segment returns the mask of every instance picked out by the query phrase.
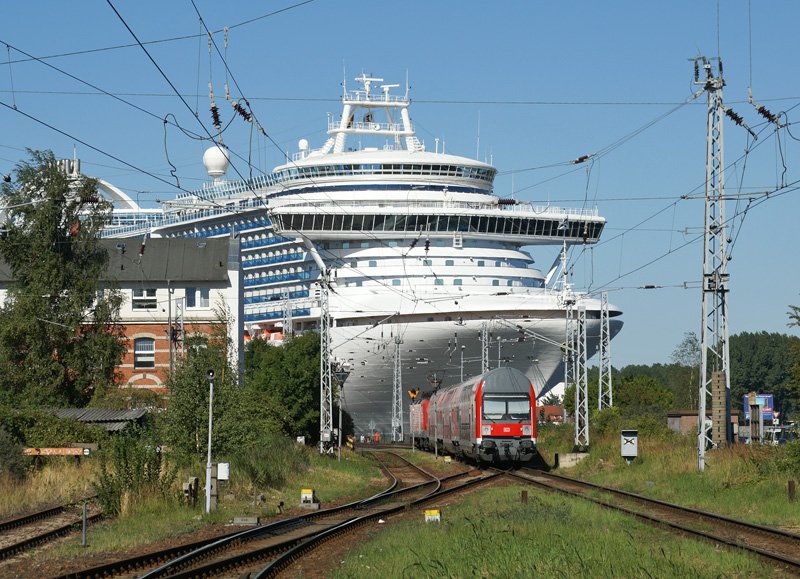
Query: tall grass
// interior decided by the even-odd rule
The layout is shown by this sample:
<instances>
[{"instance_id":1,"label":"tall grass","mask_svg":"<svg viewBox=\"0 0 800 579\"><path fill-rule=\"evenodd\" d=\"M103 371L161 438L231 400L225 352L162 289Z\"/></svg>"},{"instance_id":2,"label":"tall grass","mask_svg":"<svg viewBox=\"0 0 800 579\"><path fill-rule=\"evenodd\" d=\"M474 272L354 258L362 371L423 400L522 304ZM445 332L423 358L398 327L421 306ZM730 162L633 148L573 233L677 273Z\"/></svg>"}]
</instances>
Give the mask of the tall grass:
<instances>
[{"instance_id":1,"label":"tall grass","mask_svg":"<svg viewBox=\"0 0 800 579\"><path fill-rule=\"evenodd\" d=\"M574 468L564 469L561 473L618 488L763 524L786 526L797 525L800 518L796 504L788 503L787 484L789 479L800 479L800 444L794 443L781 446L766 446L737 444L730 447L710 450L705 454L705 470L701 474L697 468L696 438L667 431L639 434L638 457L629 466L620 456L620 433L592 434L589 455ZM549 459L555 452L570 451L574 433L570 424L540 433L540 448Z\"/></svg>"},{"instance_id":2,"label":"tall grass","mask_svg":"<svg viewBox=\"0 0 800 579\"><path fill-rule=\"evenodd\" d=\"M0 476L0 517L6 517L49 505L73 501L93 493L91 484L97 472L96 466L91 459L81 459L81 462L76 464L73 457L47 457L41 469L31 469L23 480L8 476Z\"/></svg>"},{"instance_id":3,"label":"tall grass","mask_svg":"<svg viewBox=\"0 0 800 579\"><path fill-rule=\"evenodd\" d=\"M578 577L678 577L763 576L763 563L740 553L714 550L706 543L682 538L588 503L514 485L473 494L460 503L446 506L442 509L442 523L425 523L422 510L380 532L381 525L372 526L371 540L357 545L329 575L333 577ZM520 490L528 489L528 504L520 503Z\"/></svg>"}]
</instances>

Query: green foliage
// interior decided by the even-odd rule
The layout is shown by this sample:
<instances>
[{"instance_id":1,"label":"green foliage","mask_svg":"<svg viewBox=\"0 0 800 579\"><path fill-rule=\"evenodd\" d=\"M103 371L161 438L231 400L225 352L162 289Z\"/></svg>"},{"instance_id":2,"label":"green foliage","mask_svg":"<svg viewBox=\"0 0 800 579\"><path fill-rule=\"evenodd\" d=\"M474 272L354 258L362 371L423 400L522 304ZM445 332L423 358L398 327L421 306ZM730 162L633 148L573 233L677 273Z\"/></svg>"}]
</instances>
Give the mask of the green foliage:
<instances>
[{"instance_id":1,"label":"green foliage","mask_svg":"<svg viewBox=\"0 0 800 579\"><path fill-rule=\"evenodd\" d=\"M44 409L27 407L14 408L6 406L0 406L0 422L8 433L22 445L30 447L62 447L69 443L83 443L102 442L107 436L105 431L99 427L87 426L77 420L57 417Z\"/></svg>"},{"instance_id":2,"label":"green foliage","mask_svg":"<svg viewBox=\"0 0 800 579\"><path fill-rule=\"evenodd\" d=\"M275 488L283 486L291 475L306 471L310 463L309 448L285 437L274 435L266 435L256 444L239 453L232 462L232 471L240 473L249 481L254 490L270 487Z\"/></svg>"},{"instance_id":3,"label":"green foliage","mask_svg":"<svg viewBox=\"0 0 800 579\"><path fill-rule=\"evenodd\" d=\"M194 348L185 362L179 365L167 384L170 394L169 404L165 412L158 416L158 429L162 440L180 460L207 456L209 395L210 385L207 374L210 369L215 371L214 386L212 438L212 451L215 456L235 457L246 449L254 447L261 442L261 436L280 430L279 410L263 392L249 388L240 388L237 373L226 365L224 345L213 341L207 347Z\"/></svg>"},{"instance_id":4,"label":"green foliage","mask_svg":"<svg viewBox=\"0 0 800 579\"><path fill-rule=\"evenodd\" d=\"M24 447L15 438L4 429L0 427L0 477L8 476L15 480L19 480L23 479L26 473L27 462L22 452Z\"/></svg>"},{"instance_id":5,"label":"green foliage","mask_svg":"<svg viewBox=\"0 0 800 579\"><path fill-rule=\"evenodd\" d=\"M139 502L154 494L165 498L169 496L176 477L176 470L167 467L162 454L157 447L155 440L144 431L136 428L129 428L110 440L100 451L100 472L97 480L93 485L98 496L98 500L106 514L116 515L122 513L125 506Z\"/></svg>"},{"instance_id":6,"label":"green foliage","mask_svg":"<svg viewBox=\"0 0 800 579\"><path fill-rule=\"evenodd\" d=\"M97 291L109 258L99 242L98 233L110 216L111 204L97 195L97 181L85 178L72 179L60 170L52 153L30 151L30 160L17 164L14 182L2 184L0 191L9 210L5 234L0 240L0 255L9 267L14 278L5 303L0 310L0 395L5 403L32 403L52 406L85 404L93 394L113 384L115 369L124 353L123 335L117 321L122 298L119 292L109 288L99 298Z\"/></svg>"},{"instance_id":7,"label":"green foliage","mask_svg":"<svg viewBox=\"0 0 800 579\"><path fill-rule=\"evenodd\" d=\"M760 393L772 393L775 398L775 408L785 416L796 407L800 401L800 382L792 376L793 352L797 352L800 342L799 338L777 333L758 332L754 333L744 332L731 337L730 342L731 372L731 400L733 408L743 409L743 395L753 391Z\"/></svg>"},{"instance_id":8,"label":"green foliage","mask_svg":"<svg viewBox=\"0 0 800 579\"><path fill-rule=\"evenodd\" d=\"M270 345L262 340L251 340L246 355L246 373L247 385L251 390L261 392L279 412L283 432L291 437L304 436L311 442L319 439L319 377L320 353L319 336L314 333L307 333L293 339L283 346L278 347Z\"/></svg>"}]
</instances>

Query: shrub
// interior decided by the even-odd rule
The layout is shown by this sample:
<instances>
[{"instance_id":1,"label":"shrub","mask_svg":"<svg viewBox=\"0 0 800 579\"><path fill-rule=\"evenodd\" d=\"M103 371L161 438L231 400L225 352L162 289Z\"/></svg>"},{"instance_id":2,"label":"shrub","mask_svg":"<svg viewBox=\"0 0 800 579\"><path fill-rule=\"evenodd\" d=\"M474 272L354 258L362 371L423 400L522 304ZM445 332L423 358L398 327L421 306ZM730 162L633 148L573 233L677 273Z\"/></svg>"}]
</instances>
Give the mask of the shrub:
<instances>
[{"instance_id":1,"label":"shrub","mask_svg":"<svg viewBox=\"0 0 800 579\"><path fill-rule=\"evenodd\" d=\"M15 480L19 480L23 479L26 473L26 461L22 453L23 448L15 438L4 429L0 427L0 476L8 476Z\"/></svg>"},{"instance_id":2,"label":"shrub","mask_svg":"<svg viewBox=\"0 0 800 579\"><path fill-rule=\"evenodd\" d=\"M176 469L168 467L160 450L140 428L129 428L123 433L109 440L100 453L100 472L97 480L93 485L103 510L108 514L124 514L132 506L155 494L168 498L177 474Z\"/></svg>"},{"instance_id":3,"label":"shrub","mask_svg":"<svg viewBox=\"0 0 800 579\"><path fill-rule=\"evenodd\" d=\"M306 470L310 463L309 448L299 444L288 438L274 435L268 436L260 443L244 449L232 459L234 469L242 474L250 483L254 490L270 487L274 488L283 486L291 474Z\"/></svg>"}]
</instances>

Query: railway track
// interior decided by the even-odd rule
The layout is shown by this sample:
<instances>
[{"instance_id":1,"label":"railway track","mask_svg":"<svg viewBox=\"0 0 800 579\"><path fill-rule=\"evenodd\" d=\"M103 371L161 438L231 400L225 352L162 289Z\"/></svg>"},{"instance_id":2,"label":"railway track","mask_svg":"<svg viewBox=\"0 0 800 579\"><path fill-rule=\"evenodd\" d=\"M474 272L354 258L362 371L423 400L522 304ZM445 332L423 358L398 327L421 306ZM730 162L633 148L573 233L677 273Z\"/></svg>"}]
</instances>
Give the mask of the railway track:
<instances>
[{"instance_id":1,"label":"railway track","mask_svg":"<svg viewBox=\"0 0 800 579\"><path fill-rule=\"evenodd\" d=\"M56 538L74 532L82 523L82 501L48 508L0 521L0 560L6 559L14 555ZM92 503L87 515L87 523L95 521L102 517L101 511ZM92 501L96 496L86 497L85 501Z\"/></svg>"},{"instance_id":2,"label":"railway track","mask_svg":"<svg viewBox=\"0 0 800 579\"><path fill-rule=\"evenodd\" d=\"M579 480L543 472L504 472L509 476L540 488L586 499L607 508L624 512L646 522L668 527L677 532L711 541L718 544L751 552L796 573L800 573L800 535L692 508L674 504L632 493Z\"/></svg>"},{"instance_id":3,"label":"railway track","mask_svg":"<svg viewBox=\"0 0 800 579\"><path fill-rule=\"evenodd\" d=\"M477 480L466 472L440 478L425 472L393 453L378 450L373 456L380 460L381 467L389 480L387 487L371 497L334 508L317 510L221 537L151 553L141 556L118 561L68 574L62 577L82 577L136 576L141 578L216 576L234 573L238 576L271 576L327 538L338 535L369 521L403 509L414 502L456 488L461 479Z\"/></svg>"}]
</instances>

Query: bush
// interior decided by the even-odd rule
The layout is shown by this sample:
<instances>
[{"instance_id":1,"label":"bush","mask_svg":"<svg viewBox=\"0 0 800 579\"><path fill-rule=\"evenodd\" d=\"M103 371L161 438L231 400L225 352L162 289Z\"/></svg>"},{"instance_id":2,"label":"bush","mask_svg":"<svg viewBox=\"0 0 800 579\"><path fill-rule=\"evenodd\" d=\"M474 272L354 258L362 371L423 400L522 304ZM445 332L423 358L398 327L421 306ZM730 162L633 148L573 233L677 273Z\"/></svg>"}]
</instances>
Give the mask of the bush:
<instances>
[{"instance_id":1,"label":"bush","mask_svg":"<svg viewBox=\"0 0 800 579\"><path fill-rule=\"evenodd\" d=\"M13 479L18 481L24 478L26 473L26 461L23 452L23 448L15 438L5 430L0 427L0 476L8 476Z\"/></svg>"},{"instance_id":2,"label":"bush","mask_svg":"<svg viewBox=\"0 0 800 579\"><path fill-rule=\"evenodd\" d=\"M177 475L176 469L168 468L160 450L145 432L137 428L129 428L123 433L109 440L100 453L100 473L97 480L93 485L99 501L105 513L113 515L124 514L134 505L155 494L168 498Z\"/></svg>"},{"instance_id":3,"label":"bush","mask_svg":"<svg viewBox=\"0 0 800 579\"><path fill-rule=\"evenodd\" d=\"M234 470L240 472L250 483L254 490L259 489L280 487L285 483L291 474L306 470L310 463L309 448L285 437L272 435L267 437L260 443L249 448L243 449L232 460Z\"/></svg>"}]
</instances>

